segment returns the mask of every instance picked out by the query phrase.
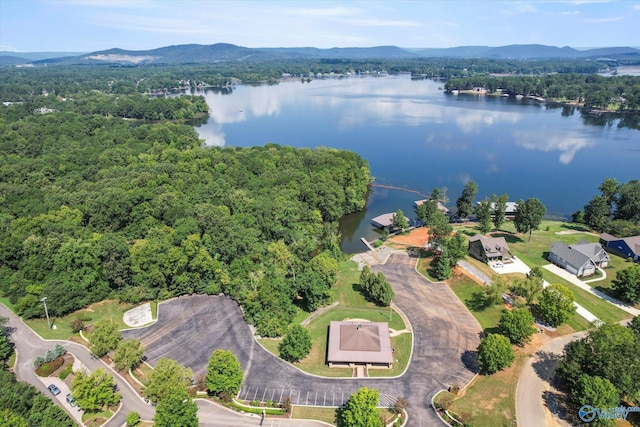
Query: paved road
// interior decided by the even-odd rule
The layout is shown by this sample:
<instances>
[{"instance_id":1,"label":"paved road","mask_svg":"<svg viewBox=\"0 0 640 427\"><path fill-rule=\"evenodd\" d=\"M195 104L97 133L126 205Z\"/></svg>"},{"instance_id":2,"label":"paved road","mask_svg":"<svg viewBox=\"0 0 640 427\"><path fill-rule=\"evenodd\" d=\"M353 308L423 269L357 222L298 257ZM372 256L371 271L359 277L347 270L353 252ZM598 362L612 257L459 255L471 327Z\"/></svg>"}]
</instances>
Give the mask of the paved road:
<instances>
[{"instance_id":1,"label":"paved road","mask_svg":"<svg viewBox=\"0 0 640 427\"><path fill-rule=\"evenodd\" d=\"M564 349L570 342L580 339L586 335L586 331L556 338L549 341L533 356L528 359L521 370L516 391L516 418L518 427L531 427L548 426L560 424L564 426L568 424L554 416L547 408L545 394L551 387L551 383L560 357L563 353Z\"/></svg>"},{"instance_id":2,"label":"paved road","mask_svg":"<svg viewBox=\"0 0 640 427\"><path fill-rule=\"evenodd\" d=\"M124 332L125 337L138 337L144 342L152 362L163 356L173 358L197 372L203 372L212 351L217 348L230 349L237 355L245 374L241 398L264 400L277 400L290 395L293 404L328 406L338 406L343 404L354 391L363 386L377 388L381 394L381 404L392 404L400 395L409 401L409 411L413 426L432 426L438 424L439 420L430 406L431 396L439 390L455 384L464 385L473 377L475 364L473 353L479 343L480 325L445 284L431 284L414 270L417 258L411 258L406 254L393 254L385 265L373 267L373 271L383 271L393 286L396 294L395 302L406 314L413 326L415 341L410 367L402 377L394 379L338 379L313 377L298 370L260 347L255 341L248 326L242 319L240 309L234 301L224 297L202 296L181 297L160 305L158 322L148 327ZM166 339L173 340L167 346Z\"/></svg>"},{"instance_id":3,"label":"paved road","mask_svg":"<svg viewBox=\"0 0 640 427\"><path fill-rule=\"evenodd\" d=\"M145 404L127 382L101 360L92 358L87 348L74 342L58 340L44 340L23 323L20 319L4 306L0 304L0 316L9 318L8 327L13 329L10 339L15 343L18 357L14 370L18 379L30 383L44 393L50 395L46 386L40 378L34 373L33 360L44 353L58 343L62 345L77 358L90 370L104 368L113 375L116 383L123 398L123 404L116 416L111 419L107 426L120 426L125 423L126 414L131 411L137 411L143 419L151 420L155 412L152 406ZM72 416L71 409L64 401L54 399L55 402Z\"/></svg>"}]
</instances>

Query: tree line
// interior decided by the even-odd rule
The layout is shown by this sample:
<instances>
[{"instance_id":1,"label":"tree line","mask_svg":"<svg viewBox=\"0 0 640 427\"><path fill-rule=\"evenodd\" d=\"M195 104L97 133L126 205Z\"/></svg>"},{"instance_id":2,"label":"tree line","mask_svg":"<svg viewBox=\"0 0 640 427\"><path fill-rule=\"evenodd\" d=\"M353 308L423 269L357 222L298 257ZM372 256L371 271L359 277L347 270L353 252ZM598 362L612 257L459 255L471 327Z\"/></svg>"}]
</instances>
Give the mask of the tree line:
<instances>
[{"instance_id":1,"label":"tree line","mask_svg":"<svg viewBox=\"0 0 640 427\"><path fill-rule=\"evenodd\" d=\"M264 337L282 334L300 306L311 311L328 300L341 254L337 218L363 208L370 178L368 163L353 152L330 149L296 149L273 144L249 148L204 148L193 127L166 121L146 123L79 110L43 112L21 110L20 104L0 108L0 290L25 318L44 315L39 300L46 295L50 313L58 317L108 297L130 302L195 293L225 293L243 304L245 317Z\"/></svg>"},{"instance_id":2,"label":"tree line","mask_svg":"<svg viewBox=\"0 0 640 427\"><path fill-rule=\"evenodd\" d=\"M227 87L235 81L276 83L285 75L303 78L324 74L344 74L348 73L363 74L382 71L393 73L409 73L413 75L446 78L464 78L491 73L519 75L562 73L574 73L593 74L616 63L604 61L570 60L564 59L532 60L527 61L507 59L464 58L415 58L411 59L295 59L274 61L230 62L215 64L191 64L131 67L93 66L57 66L26 68L4 67L0 81L0 101L26 101L46 91L50 95L67 97L80 91L97 91L103 93L128 95L136 93L150 93L154 91L210 86Z\"/></svg>"},{"instance_id":3,"label":"tree line","mask_svg":"<svg viewBox=\"0 0 640 427\"><path fill-rule=\"evenodd\" d=\"M470 90L476 87L484 88L491 93L495 92L499 89L513 96L517 95L541 97L561 101L570 101L583 102L586 107L598 109L613 109L621 111L640 111L640 77L634 76L616 76L606 77L595 74L549 74L547 75L519 76L503 76L497 77L484 75L450 78L444 86L447 93L456 90Z\"/></svg>"}]
</instances>

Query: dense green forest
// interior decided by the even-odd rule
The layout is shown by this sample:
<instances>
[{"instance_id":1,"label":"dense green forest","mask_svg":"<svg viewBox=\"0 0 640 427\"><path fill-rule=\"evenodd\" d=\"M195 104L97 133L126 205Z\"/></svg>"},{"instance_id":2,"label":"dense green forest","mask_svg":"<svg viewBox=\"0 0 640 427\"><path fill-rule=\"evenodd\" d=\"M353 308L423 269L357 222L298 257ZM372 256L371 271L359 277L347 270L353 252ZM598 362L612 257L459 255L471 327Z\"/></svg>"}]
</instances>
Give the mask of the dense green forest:
<instances>
[{"instance_id":1,"label":"dense green forest","mask_svg":"<svg viewBox=\"0 0 640 427\"><path fill-rule=\"evenodd\" d=\"M153 123L117 117L120 104L135 106L131 111L157 105L170 110L161 112L164 119L202 110L203 99L190 97L173 100L150 100L137 95L115 95L89 93L69 96L66 100L40 96L21 104L0 106L0 293L8 297L23 317L43 316L40 299L46 295L50 314L59 316L112 296L130 302L195 293L225 293L239 300L248 321L256 326L259 334L269 336L281 334L296 313L296 305L312 310L327 300L337 271L337 260L341 255L336 221L341 215L363 209L370 178L368 164L355 153L325 148L310 150L271 145L249 148L213 148L203 146L193 127L165 120Z\"/></svg>"},{"instance_id":2,"label":"dense green forest","mask_svg":"<svg viewBox=\"0 0 640 427\"><path fill-rule=\"evenodd\" d=\"M640 111L640 77L634 76L616 76L606 77L594 74L589 75L577 74L549 74L551 75L528 76L511 76L495 77L484 75L479 75L463 78L450 78L445 85L445 90L449 92L453 90L469 90L475 87L485 88L489 92L495 92L499 89L511 95L528 95L559 100L583 102L586 107L602 109L613 108L622 111Z\"/></svg>"},{"instance_id":3,"label":"dense green forest","mask_svg":"<svg viewBox=\"0 0 640 427\"><path fill-rule=\"evenodd\" d=\"M375 74L380 72L397 73L410 73L414 75L445 78L464 77L494 73L521 75L560 73L576 73L593 74L617 63L580 60L555 59L545 60L532 60L433 58L414 59L349 60L345 59L293 59L284 61L267 61L247 63L239 62L226 62L218 64L194 64L134 67L96 66L56 66L25 68L3 67L0 82L0 101L25 101L45 91L50 94L66 97L77 94L80 90L119 94L148 93L153 91L183 87L210 86L230 86L235 79L245 82L267 82L276 83L284 74L301 78L331 74L344 75L348 73L363 74Z\"/></svg>"}]
</instances>

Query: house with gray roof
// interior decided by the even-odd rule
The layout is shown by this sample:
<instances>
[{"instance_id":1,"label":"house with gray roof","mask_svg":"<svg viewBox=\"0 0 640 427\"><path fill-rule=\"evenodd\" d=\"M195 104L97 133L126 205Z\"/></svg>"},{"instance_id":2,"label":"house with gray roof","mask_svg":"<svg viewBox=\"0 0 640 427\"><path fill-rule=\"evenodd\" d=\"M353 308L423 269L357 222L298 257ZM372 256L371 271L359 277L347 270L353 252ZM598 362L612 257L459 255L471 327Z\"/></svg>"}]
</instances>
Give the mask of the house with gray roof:
<instances>
[{"instance_id":1,"label":"house with gray roof","mask_svg":"<svg viewBox=\"0 0 640 427\"><path fill-rule=\"evenodd\" d=\"M614 236L606 233L600 235L599 241L606 251L613 253L624 258L630 258L637 262L640 262L640 236L635 236L620 238Z\"/></svg>"},{"instance_id":2,"label":"house with gray roof","mask_svg":"<svg viewBox=\"0 0 640 427\"><path fill-rule=\"evenodd\" d=\"M599 243L592 243L582 239L576 243L568 246L572 249L576 250L588 256L594 263L597 267L606 268L610 262L610 258L607 253Z\"/></svg>"},{"instance_id":3,"label":"house with gray roof","mask_svg":"<svg viewBox=\"0 0 640 427\"><path fill-rule=\"evenodd\" d=\"M357 365L364 365L368 367L391 368L394 359L391 344L388 323L384 322L352 321L330 321L327 357L329 367L353 367Z\"/></svg>"},{"instance_id":4,"label":"house with gray roof","mask_svg":"<svg viewBox=\"0 0 640 427\"><path fill-rule=\"evenodd\" d=\"M573 274L579 277L589 276L594 274L596 270L596 265L589 256L569 246L563 242L557 241L552 245L548 259L553 263Z\"/></svg>"},{"instance_id":5,"label":"house with gray roof","mask_svg":"<svg viewBox=\"0 0 640 427\"><path fill-rule=\"evenodd\" d=\"M479 260L486 263L499 261L506 262L512 262L512 254L511 254L506 240L502 237L490 237L490 238L480 235L476 235L469 238L469 244L468 251L470 255Z\"/></svg>"}]
</instances>

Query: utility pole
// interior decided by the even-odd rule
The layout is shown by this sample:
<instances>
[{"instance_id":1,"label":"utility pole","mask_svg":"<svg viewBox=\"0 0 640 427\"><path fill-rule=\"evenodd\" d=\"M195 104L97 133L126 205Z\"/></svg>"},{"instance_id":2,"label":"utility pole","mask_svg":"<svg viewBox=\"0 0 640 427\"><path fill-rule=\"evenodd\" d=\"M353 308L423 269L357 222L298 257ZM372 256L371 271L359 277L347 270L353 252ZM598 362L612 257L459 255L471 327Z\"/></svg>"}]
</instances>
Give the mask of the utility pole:
<instances>
[{"instance_id":1,"label":"utility pole","mask_svg":"<svg viewBox=\"0 0 640 427\"><path fill-rule=\"evenodd\" d=\"M43 302L46 316L49 329L51 328L50 321L50 319L48 313L46 302L47 297L43 297L40 301Z\"/></svg>"}]
</instances>

